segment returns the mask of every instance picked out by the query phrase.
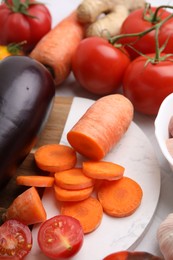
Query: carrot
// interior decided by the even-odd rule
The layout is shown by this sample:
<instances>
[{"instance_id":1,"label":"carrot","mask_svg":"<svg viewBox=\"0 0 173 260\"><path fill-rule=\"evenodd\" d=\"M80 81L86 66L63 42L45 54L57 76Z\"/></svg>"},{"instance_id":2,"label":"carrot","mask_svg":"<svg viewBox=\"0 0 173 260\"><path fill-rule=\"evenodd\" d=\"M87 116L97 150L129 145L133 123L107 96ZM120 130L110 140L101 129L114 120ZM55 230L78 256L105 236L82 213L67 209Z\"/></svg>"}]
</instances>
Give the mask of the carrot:
<instances>
[{"instance_id":1,"label":"carrot","mask_svg":"<svg viewBox=\"0 0 173 260\"><path fill-rule=\"evenodd\" d=\"M61 206L61 210L60 208L61 214L68 215L74 217L79 220L83 228L84 234L89 233L93 231L97 228L98 228L102 220L103 214L103 210L102 206L99 201L95 198L94 197L90 197L80 202L64 202Z\"/></svg>"},{"instance_id":2,"label":"carrot","mask_svg":"<svg viewBox=\"0 0 173 260\"><path fill-rule=\"evenodd\" d=\"M84 161L82 165L83 169L83 173L87 176L91 178L98 179L115 180L119 179L123 176L125 168L124 167L114 163L105 161Z\"/></svg>"},{"instance_id":3,"label":"carrot","mask_svg":"<svg viewBox=\"0 0 173 260\"><path fill-rule=\"evenodd\" d=\"M79 190L70 190L64 189L56 185L54 185L55 198L59 201L81 201L89 197L91 194L93 190L93 186L83 189Z\"/></svg>"},{"instance_id":4,"label":"carrot","mask_svg":"<svg viewBox=\"0 0 173 260\"><path fill-rule=\"evenodd\" d=\"M21 176L17 176L16 179L16 183L19 185L29 186L40 187L52 187L54 182L54 177L48 176L34 176L30 175L26 176L22 175Z\"/></svg>"},{"instance_id":5,"label":"carrot","mask_svg":"<svg viewBox=\"0 0 173 260\"><path fill-rule=\"evenodd\" d=\"M35 187L31 187L25 191L15 198L11 205L8 208L4 214L4 219L7 220L12 219L16 219L22 222L27 225L30 225L42 222L46 220L46 213L39 195Z\"/></svg>"},{"instance_id":6,"label":"carrot","mask_svg":"<svg viewBox=\"0 0 173 260\"><path fill-rule=\"evenodd\" d=\"M71 63L72 57L79 43L84 37L84 25L81 25L77 20L76 10L66 17L59 23L41 39L33 50L30 54L30 58L31 57L37 60L46 66L52 71L55 78L55 81L57 85L61 84L68 76L71 71Z\"/></svg>"},{"instance_id":7,"label":"carrot","mask_svg":"<svg viewBox=\"0 0 173 260\"><path fill-rule=\"evenodd\" d=\"M116 217L125 217L130 215L135 212L135 211L139 206L141 203L143 193L141 188L139 184L135 181L128 177L122 177L121 179L113 181L104 181L101 185L98 190L98 198L100 202L103 207L104 212L108 214L109 215Z\"/></svg>"},{"instance_id":8,"label":"carrot","mask_svg":"<svg viewBox=\"0 0 173 260\"><path fill-rule=\"evenodd\" d=\"M66 189L75 190L87 188L93 186L95 181L92 178L88 177L83 173L82 168L73 168L68 170L55 173L54 178L55 176L55 183L62 188Z\"/></svg>"},{"instance_id":9,"label":"carrot","mask_svg":"<svg viewBox=\"0 0 173 260\"><path fill-rule=\"evenodd\" d=\"M93 160L101 160L111 149L115 144L117 144L127 130L132 120L134 111L132 103L125 96L118 94L111 94L113 95L108 95L101 98L96 101L95 102L78 121L67 134L67 139L70 144L76 151L85 156Z\"/></svg>"},{"instance_id":10,"label":"carrot","mask_svg":"<svg viewBox=\"0 0 173 260\"><path fill-rule=\"evenodd\" d=\"M36 164L39 168L45 171L54 172L66 170L74 167L77 161L77 158L76 153L74 149L68 146L60 144L48 144L42 146L35 151L34 156Z\"/></svg>"}]
</instances>

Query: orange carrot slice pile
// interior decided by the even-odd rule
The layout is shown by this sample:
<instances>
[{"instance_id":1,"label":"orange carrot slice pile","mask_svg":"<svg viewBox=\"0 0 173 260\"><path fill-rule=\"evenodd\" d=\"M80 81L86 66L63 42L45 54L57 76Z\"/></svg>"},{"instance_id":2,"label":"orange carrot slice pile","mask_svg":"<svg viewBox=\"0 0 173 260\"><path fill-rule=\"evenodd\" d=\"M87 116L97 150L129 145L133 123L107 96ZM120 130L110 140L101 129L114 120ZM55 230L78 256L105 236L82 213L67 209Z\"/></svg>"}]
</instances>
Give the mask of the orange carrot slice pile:
<instances>
[{"instance_id":1,"label":"orange carrot slice pile","mask_svg":"<svg viewBox=\"0 0 173 260\"><path fill-rule=\"evenodd\" d=\"M143 194L142 190L140 186L137 182L132 179L128 177L122 177L121 179L113 181L103 181L98 190L98 198L100 202L103 207L104 212L108 214L109 215L116 217L125 217L130 215L135 212L141 203L142 198Z\"/></svg>"},{"instance_id":2,"label":"orange carrot slice pile","mask_svg":"<svg viewBox=\"0 0 173 260\"><path fill-rule=\"evenodd\" d=\"M22 222L27 225L30 225L42 222L46 220L46 213L39 195L35 187L31 187L22 193L17 197L16 197L12 203L8 208L4 216L5 220L12 219L16 219Z\"/></svg>"},{"instance_id":3,"label":"orange carrot slice pile","mask_svg":"<svg viewBox=\"0 0 173 260\"><path fill-rule=\"evenodd\" d=\"M48 145L44 145L37 149L35 153L34 154L35 161L38 167L43 170L45 171L52 172L56 172L66 170L74 167L76 163L77 159L76 153L74 149L68 146L60 144L46 144Z\"/></svg>"},{"instance_id":4,"label":"orange carrot slice pile","mask_svg":"<svg viewBox=\"0 0 173 260\"><path fill-rule=\"evenodd\" d=\"M70 190L64 189L56 185L54 185L54 189L55 197L58 201L81 201L89 197L93 191L93 186L87 188L75 190Z\"/></svg>"},{"instance_id":5,"label":"orange carrot slice pile","mask_svg":"<svg viewBox=\"0 0 173 260\"><path fill-rule=\"evenodd\" d=\"M61 214L68 215L73 217L79 220L83 228L84 234L89 233L95 230L101 223L103 215L103 210L102 206L99 201L95 198L94 197L90 197L80 202L64 202L61 206Z\"/></svg>"},{"instance_id":6,"label":"orange carrot slice pile","mask_svg":"<svg viewBox=\"0 0 173 260\"><path fill-rule=\"evenodd\" d=\"M17 176L16 181L17 184L20 185L28 186L41 187L52 187L54 183L54 177L48 176L37 176L33 175L35 176L30 175L26 176L20 175L22 176Z\"/></svg>"},{"instance_id":7,"label":"orange carrot slice pile","mask_svg":"<svg viewBox=\"0 0 173 260\"><path fill-rule=\"evenodd\" d=\"M60 186L61 188L73 190L77 190L86 188L90 187L94 185L94 179L88 177L83 173L82 168L73 168L65 171L57 172L56 172L54 176L56 185Z\"/></svg>"},{"instance_id":8,"label":"orange carrot slice pile","mask_svg":"<svg viewBox=\"0 0 173 260\"><path fill-rule=\"evenodd\" d=\"M70 144L76 151L85 156L93 160L101 160L112 148L116 144L117 144L127 130L132 120L134 111L132 103L127 98L122 95L118 94L111 94L103 97L97 100L86 112L72 128L67 134L67 139Z\"/></svg>"},{"instance_id":9,"label":"orange carrot slice pile","mask_svg":"<svg viewBox=\"0 0 173 260\"><path fill-rule=\"evenodd\" d=\"M84 161L82 165L83 171L85 175L91 178L98 179L115 180L119 179L123 176L125 169L123 166L110 162L104 161Z\"/></svg>"}]
</instances>

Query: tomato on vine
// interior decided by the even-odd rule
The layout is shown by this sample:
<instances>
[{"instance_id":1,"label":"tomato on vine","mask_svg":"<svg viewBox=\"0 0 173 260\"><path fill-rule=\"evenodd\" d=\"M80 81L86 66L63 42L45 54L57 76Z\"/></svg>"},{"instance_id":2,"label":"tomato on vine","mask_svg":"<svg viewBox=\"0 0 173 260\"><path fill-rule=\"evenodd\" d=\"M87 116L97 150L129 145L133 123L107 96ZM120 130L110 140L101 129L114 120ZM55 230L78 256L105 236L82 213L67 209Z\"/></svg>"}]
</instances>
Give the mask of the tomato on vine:
<instances>
[{"instance_id":1,"label":"tomato on vine","mask_svg":"<svg viewBox=\"0 0 173 260\"><path fill-rule=\"evenodd\" d=\"M165 19L170 18L165 22L164 22L160 28L159 34L158 38L160 47L164 45L164 53L173 53L173 14L164 8L173 8L173 7L165 5L157 7L151 7L150 5L146 5L146 7L131 12L122 25L119 39L116 41L124 46L129 53L131 58L133 59L139 56L139 53L146 54L155 52L155 30L152 30L152 28ZM148 33L144 34L143 31L148 31ZM126 37L121 37L124 35Z\"/></svg>"},{"instance_id":2,"label":"tomato on vine","mask_svg":"<svg viewBox=\"0 0 173 260\"><path fill-rule=\"evenodd\" d=\"M141 113L148 115L156 115L162 102L166 97L168 95L173 92L173 57L169 55L162 53L160 56L159 60L155 60L155 53L149 55L150 57L145 56L141 56L133 60L127 69L124 77L123 84L123 92L126 97L130 99L134 106L135 110Z\"/></svg>"},{"instance_id":3,"label":"tomato on vine","mask_svg":"<svg viewBox=\"0 0 173 260\"><path fill-rule=\"evenodd\" d=\"M116 47L111 44L105 39L98 37L90 37L85 39L80 42L72 60L72 70L74 75L76 79L82 87L92 93L100 95L104 95L109 94L116 91L121 85L124 73L130 61L129 57L125 50Z\"/></svg>"}]
</instances>

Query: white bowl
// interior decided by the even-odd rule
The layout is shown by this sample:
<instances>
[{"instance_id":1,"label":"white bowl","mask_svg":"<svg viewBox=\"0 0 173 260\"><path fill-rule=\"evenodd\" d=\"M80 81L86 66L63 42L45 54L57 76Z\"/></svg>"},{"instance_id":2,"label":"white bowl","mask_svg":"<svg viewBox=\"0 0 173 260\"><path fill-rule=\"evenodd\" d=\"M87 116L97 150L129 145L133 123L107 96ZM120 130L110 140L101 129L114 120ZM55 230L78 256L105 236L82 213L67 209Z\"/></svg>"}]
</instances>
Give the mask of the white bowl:
<instances>
[{"instance_id":1,"label":"white bowl","mask_svg":"<svg viewBox=\"0 0 173 260\"><path fill-rule=\"evenodd\" d=\"M168 128L170 120L173 115L173 93L169 95L163 100L163 101L158 112L157 116L155 120L155 134L157 141L164 156L169 163L172 170L173 170L173 158L169 152L167 148L166 141L169 137L169 132Z\"/></svg>"}]
</instances>

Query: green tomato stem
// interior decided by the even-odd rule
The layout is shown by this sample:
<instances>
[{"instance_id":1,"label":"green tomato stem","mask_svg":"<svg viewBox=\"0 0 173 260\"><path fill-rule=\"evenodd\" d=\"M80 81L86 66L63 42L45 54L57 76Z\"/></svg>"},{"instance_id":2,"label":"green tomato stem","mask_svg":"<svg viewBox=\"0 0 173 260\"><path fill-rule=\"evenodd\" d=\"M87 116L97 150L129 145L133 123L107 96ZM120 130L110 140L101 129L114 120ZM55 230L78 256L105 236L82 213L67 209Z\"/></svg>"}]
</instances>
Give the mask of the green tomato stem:
<instances>
[{"instance_id":1,"label":"green tomato stem","mask_svg":"<svg viewBox=\"0 0 173 260\"><path fill-rule=\"evenodd\" d=\"M162 5L158 7L157 8L154 13L153 16L152 20L151 21L152 23L156 23L158 21L158 17L159 17L158 13L160 9L168 8L173 9L173 6L166 5Z\"/></svg>"},{"instance_id":2,"label":"green tomato stem","mask_svg":"<svg viewBox=\"0 0 173 260\"><path fill-rule=\"evenodd\" d=\"M24 15L28 16L32 18L36 18L36 17L29 14L28 11L29 7L32 5L43 4L43 3L35 1L36 2L30 2L30 0L25 0L25 2L23 2L20 0L12 0L12 4L10 4L8 0L5 0L3 1L10 10L15 13L20 13Z\"/></svg>"}]
</instances>

